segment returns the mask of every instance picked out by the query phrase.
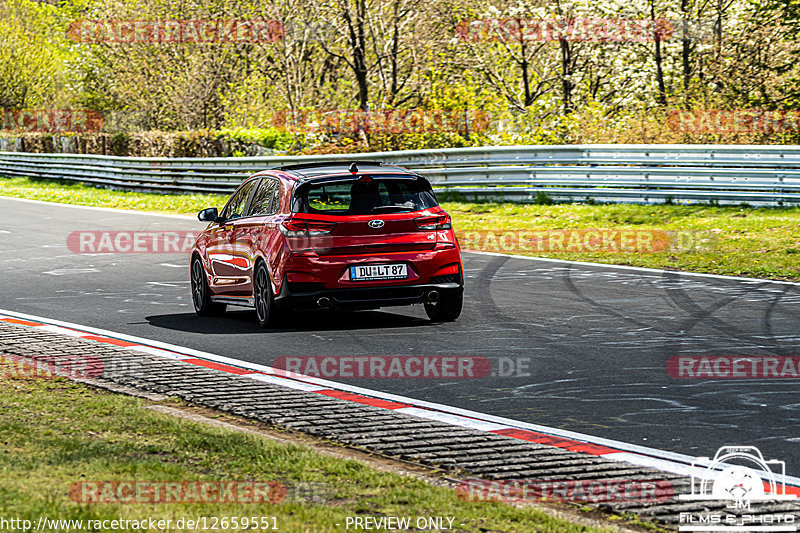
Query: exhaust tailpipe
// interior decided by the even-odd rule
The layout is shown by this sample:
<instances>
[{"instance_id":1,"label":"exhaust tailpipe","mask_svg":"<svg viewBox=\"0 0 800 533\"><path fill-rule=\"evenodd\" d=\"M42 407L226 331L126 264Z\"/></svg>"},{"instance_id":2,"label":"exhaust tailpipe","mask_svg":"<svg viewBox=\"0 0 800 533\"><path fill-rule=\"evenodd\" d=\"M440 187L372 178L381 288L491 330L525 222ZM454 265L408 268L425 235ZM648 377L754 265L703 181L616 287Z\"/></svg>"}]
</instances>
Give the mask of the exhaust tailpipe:
<instances>
[{"instance_id":1,"label":"exhaust tailpipe","mask_svg":"<svg viewBox=\"0 0 800 533\"><path fill-rule=\"evenodd\" d=\"M319 307L322 308L329 308L331 304L329 298L325 297L320 297L316 302Z\"/></svg>"},{"instance_id":2,"label":"exhaust tailpipe","mask_svg":"<svg viewBox=\"0 0 800 533\"><path fill-rule=\"evenodd\" d=\"M434 290L432 290L428 293L427 298L429 303L434 303L438 301L439 299L439 295L438 291Z\"/></svg>"}]
</instances>

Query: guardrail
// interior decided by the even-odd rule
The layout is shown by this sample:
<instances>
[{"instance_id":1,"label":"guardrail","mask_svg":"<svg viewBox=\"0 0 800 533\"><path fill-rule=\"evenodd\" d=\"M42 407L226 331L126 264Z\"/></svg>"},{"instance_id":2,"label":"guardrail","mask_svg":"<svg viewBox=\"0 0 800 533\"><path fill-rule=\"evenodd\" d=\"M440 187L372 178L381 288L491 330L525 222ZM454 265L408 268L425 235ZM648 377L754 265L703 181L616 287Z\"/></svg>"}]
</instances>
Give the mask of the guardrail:
<instances>
[{"instance_id":1,"label":"guardrail","mask_svg":"<svg viewBox=\"0 0 800 533\"><path fill-rule=\"evenodd\" d=\"M568 200L591 200L603 202L656 203L667 202L717 202L721 204L800 205L800 146L698 145L559 145L555 146L517 146L386 152L332 156L247 157L237 158L138 158L73 154L46 154L0 152L0 175L69 180L116 189L167 192L204 192L229 193L246 177L257 171L281 165L332 160L370 160L403 166L426 176L436 188L456 192L468 199L509 199L517 201Z\"/></svg>"}]
</instances>

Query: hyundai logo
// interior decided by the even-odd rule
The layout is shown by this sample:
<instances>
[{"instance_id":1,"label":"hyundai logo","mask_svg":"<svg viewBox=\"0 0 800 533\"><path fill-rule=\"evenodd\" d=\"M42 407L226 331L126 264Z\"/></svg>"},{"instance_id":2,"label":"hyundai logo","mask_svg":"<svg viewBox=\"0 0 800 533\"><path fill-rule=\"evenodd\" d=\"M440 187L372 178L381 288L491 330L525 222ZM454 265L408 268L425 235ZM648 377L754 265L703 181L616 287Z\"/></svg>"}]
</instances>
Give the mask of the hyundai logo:
<instances>
[{"instance_id":1,"label":"hyundai logo","mask_svg":"<svg viewBox=\"0 0 800 533\"><path fill-rule=\"evenodd\" d=\"M373 229L378 229L382 228L385 224L384 220L379 219L375 219L368 222L368 226Z\"/></svg>"}]
</instances>

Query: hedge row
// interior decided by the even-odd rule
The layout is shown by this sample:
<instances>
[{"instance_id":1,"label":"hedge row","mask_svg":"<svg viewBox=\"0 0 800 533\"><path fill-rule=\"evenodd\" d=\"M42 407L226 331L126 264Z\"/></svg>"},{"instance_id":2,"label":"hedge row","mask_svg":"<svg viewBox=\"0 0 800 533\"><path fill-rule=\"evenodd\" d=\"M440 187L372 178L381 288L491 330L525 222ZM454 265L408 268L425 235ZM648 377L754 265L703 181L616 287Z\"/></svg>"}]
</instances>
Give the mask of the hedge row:
<instances>
[{"instance_id":1,"label":"hedge row","mask_svg":"<svg viewBox=\"0 0 800 533\"><path fill-rule=\"evenodd\" d=\"M115 134L97 133L64 134L39 133L3 134L0 138L0 151L8 151L42 153L70 153L143 157L219 157L272 155L279 151L253 141L232 139L228 136L210 132L147 132L143 133L119 133Z\"/></svg>"}]
</instances>

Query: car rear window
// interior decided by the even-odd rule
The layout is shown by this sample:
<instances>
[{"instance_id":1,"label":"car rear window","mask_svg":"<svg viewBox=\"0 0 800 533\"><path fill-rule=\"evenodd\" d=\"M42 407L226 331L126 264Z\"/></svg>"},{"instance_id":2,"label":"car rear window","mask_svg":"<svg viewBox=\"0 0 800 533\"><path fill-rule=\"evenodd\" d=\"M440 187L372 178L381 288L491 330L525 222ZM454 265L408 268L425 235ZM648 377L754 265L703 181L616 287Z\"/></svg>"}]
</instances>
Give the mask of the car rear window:
<instances>
[{"instance_id":1,"label":"car rear window","mask_svg":"<svg viewBox=\"0 0 800 533\"><path fill-rule=\"evenodd\" d=\"M366 176L359 176L302 183L298 187L294 195L292 211L300 213L339 215L364 215L424 210L438 205L429 183L422 178L405 176L382 176L378 177Z\"/></svg>"}]
</instances>

